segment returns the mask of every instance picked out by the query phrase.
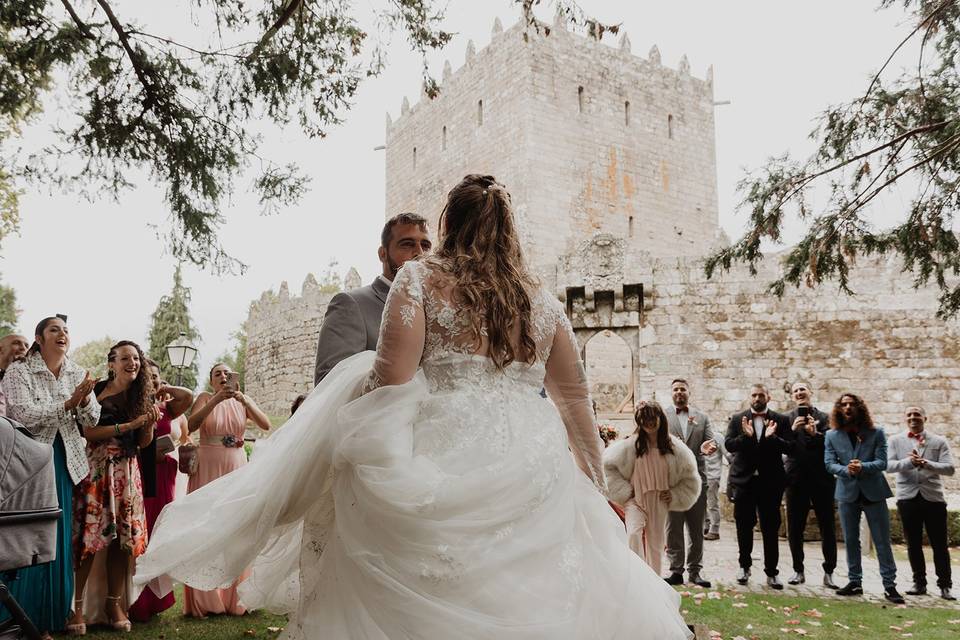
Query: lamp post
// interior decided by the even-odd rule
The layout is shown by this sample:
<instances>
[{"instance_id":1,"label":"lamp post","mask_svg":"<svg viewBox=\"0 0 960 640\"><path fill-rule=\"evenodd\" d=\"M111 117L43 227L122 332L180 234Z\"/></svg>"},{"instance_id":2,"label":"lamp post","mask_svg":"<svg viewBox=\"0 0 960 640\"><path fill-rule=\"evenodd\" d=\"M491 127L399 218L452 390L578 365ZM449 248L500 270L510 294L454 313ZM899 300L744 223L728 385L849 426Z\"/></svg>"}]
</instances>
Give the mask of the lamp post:
<instances>
[{"instance_id":1,"label":"lamp post","mask_svg":"<svg viewBox=\"0 0 960 640\"><path fill-rule=\"evenodd\" d=\"M167 355L170 362L177 370L176 386L180 386L182 379L182 373L183 369L191 366L195 357L198 349L192 345L186 336L186 332L181 331L178 338L166 346Z\"/></svg>"}]
</instances>

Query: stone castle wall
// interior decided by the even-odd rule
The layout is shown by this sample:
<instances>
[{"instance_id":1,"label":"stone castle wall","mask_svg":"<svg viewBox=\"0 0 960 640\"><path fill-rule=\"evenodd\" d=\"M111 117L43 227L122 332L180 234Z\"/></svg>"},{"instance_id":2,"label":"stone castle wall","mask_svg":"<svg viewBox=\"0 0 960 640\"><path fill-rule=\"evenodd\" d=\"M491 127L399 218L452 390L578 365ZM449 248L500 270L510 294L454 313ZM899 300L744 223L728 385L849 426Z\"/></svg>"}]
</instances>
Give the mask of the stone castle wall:
<instances>
[{"instance_id":1,"label":"stone castle wall","mask_svg":"<svg viewBox=\"0 0 960 640\"><path fill-rule=\"evenodd\" d=\"M440 96L433 100L423 97L411 108L405 97L398 120L388 121L386 135L386 216L410 209L437 220L448 190L466 173L492 173L510 190L531 263L549 280L558 257L598 230L619 235L657 256L701 255L718 241L712 70L704 81L693 77L685 56L676 70L662 66L658 49L654 46L645 60L633 55L626 34L616 48L569 32L560 24L539 34L520 23L504 32L496 21L491 44L477 53L470 43L464 65L454 73L446 65Z\"/></svg>"},{"instance_id":2,"label":"stone castle wall","mask_svg":"<svg viewBox=\"0 0 960 640\"><path fill-rule=\"evenodd\" d=\"M312 390L318 337L326 308L333 294L323 292L313 275L309 273L304 282L299 296L291 296L286 282L282 283L278 293L267 291L251 307L247 322L248 338L246 360L247 371L245 385L246 391L269 416L287 416L292 402L298 395Z\"/></svg>"}]
</instances>

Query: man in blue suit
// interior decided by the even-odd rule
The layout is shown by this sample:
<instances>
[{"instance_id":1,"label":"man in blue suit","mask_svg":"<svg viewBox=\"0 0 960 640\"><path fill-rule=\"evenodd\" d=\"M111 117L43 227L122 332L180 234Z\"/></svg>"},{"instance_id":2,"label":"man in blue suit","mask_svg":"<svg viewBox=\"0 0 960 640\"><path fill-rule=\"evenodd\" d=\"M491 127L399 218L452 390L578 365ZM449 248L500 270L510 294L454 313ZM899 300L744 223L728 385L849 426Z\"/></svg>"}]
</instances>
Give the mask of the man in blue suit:
<instances>
[{"instance_id":1,"label":"man in blue suit","mask_svg":"<svg viewBox=\"0 0 960 640\"><path fill-rule=\"evenodd\" d=\"M845 541L849 583L835 593L846 596L863 594L860 534L861 513L865 515L876 548L886 599L899 605L905 601L896 588L896 566L891 547L889 514L886 501L892 494L884 475L887 465L887 442L883 429L875 427L867 407L862 399L853 394L845 393L835 403L831 418L832 429L825 436L824 460L827 471L837 477L835 494Z\"/></svg>"}]
</instances>

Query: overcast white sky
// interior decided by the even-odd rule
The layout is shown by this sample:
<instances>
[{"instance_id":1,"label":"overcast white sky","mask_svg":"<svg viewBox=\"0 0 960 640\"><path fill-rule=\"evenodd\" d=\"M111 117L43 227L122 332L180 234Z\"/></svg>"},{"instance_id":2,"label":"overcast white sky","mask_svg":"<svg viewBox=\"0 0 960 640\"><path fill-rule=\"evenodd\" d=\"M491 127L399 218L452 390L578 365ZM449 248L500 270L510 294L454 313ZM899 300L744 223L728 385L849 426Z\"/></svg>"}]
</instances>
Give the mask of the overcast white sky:
<instances>
[{"instance_id":1,"label":"overcast white sky","mask_svg":"<svg viewBox=\"0 0 960 640\"><path fill-rule=\"evenodd\" d=\"M657 43L665 65L675 67L684 53L690 58L692 75L702 78L711 63L715 69L715 99L732 101L716 110L718 182L721 225L733 238L743 226L735 211L735 185L746 167L755 167L769 156L788 151L805 154L814 117L827 105L861 94L873 72L911 27L899 8L876 12L877 0L739 0L735 2L603 2L582 0L581 7L604 21L624 23L636 55L644 56ZM421 78L420 59L395 35L384 74L363 84L345 123L324 140L309 140L293 131L277 133L264 154L278 160L299 162L313 178L311 191L300 204L271 217L261 217L255 198L241 190L225 208L227 222L220 236L228 251L251 266L244 276L217 277L189 265L184 268L185 283L193 290L192 315L201 334L201 368L206 366L229 345L229 335L244 319L250 302L285 280L296 294L308 272L320 275L332 259L339 263L341 274L354 265L368 282L380 269L376 257L377 237L384 218L384 153L373 148L383 143L386 112L397 118L404 94L416 102ZM124 195L120 204L109 201L90 203L71 195L30 192L23 198L21 235L5 239L0 255L1 279L15 288L22 313L19 329L28 336L41 316L68 313L74 348L105 335L145 343L150 315L159 297L170 289L175 264L148 225L164 225L167 215L160 190L144 177L136 190ZM449 46L430 60L438 78L445 58L459 68L469 38L480 48L487 45L495 16L508 28L519 16L510 0L450 0L445 28L458 34ZM39 137L56 116L50 113L28 133ZM132 7L142 4L120 2L116 8L123 18ZM179 36L172 21L166 34Z\"/></svg>"}]
</instances>

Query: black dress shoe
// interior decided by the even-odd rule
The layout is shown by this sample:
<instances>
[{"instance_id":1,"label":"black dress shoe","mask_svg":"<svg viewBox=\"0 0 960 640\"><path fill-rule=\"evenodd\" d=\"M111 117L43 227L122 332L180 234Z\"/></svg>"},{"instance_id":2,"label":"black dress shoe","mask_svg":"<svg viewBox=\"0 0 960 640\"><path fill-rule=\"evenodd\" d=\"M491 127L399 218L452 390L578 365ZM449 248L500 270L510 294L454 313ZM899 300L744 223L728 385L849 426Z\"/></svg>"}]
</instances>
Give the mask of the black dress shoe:
<instances>
[{"instance_id":1,"label":"black dress shoe","mask_svg":"<svg viewBox=\"0 0 960 640\"><path fill-rule=\"evenodd\" d=\"M848 584L840 588L836 591L837 595L844 596L862 595L863 591L862 584L858 582L849 582Z\"/></svg>"},{"instance_id":2,"label":"black dress shoe","mask_svg":"<svg viewBox=\"0 0 960 640\"><path fill-rule=\"evenodd\" d=\"M832 573L826 573L823 578L823 586L833 590L836 590L840 587L834 582L833 578Z\"/></svg>"},{"instance_id":3,"label":"black dress shoe","mask_svg":"<svg viewBox=\"0 0 960 640\"><path fill-rule=\"evenodd\" d=\"M782 590L784 587L782 582L775 576L768 576L766 581L766 585L773 589L778 590Z\"/></svg>"},{"instance_id":4,"label":"black dress shoe","mask_svg":"<svg viewBox=\"0 0 960 640\"><path fill-rule=\"evenodd\" d=\"M897 591L895 587L891 587L886 589L884 593L884 597L889 601L895 604L904 604L905 601L902 595Z\"/></svg>"},{"instance_id":5,"label":"black dress shoe","mask_svg":"<svg viewBox=\"0 0 960 640\"><path fill-rule=\"evenodd\" d=\"M914 583L912 587L905 592L907 595L916 596L927 595L927 589L926 585Z\"/></svg>"},{"instance_id":6,"label":"black dress shoe","mask_svg":"<svg viewBox=\"0 0 960 640\"><path fill-rule=\"evenodd\" d=\"M746 585L749 579L750 575L750 569L741 567L738 571L736 576L736 580L738 584L742 585Z\"/></svg>"},{"instance_id":7,"label":"black dress shoe","mask_svg":"<svg viewBox=\"0 0 960 640\"><path fill-rule=\"evenodd\" d=\"M953 601L957 599L952 594L949 587L942 587L940 590L940 597L945 600Z\"/></svg>"},{"instance_id":8,"label":"black dress shoe","mask_svg":"<svg viewBox=\"0 0 960 640\"><path fill-rule=\"evenodd\" d=\"M720 538L719 533L713 532L709 532L704 535L704 539L709 541L713 541L721 539Z\"/></svg>"},{"instance_id":9,"label":"black dress shoe","mask_svg":"<svg viewBox=\"0 0 960 640\"><path fill-rule=\"evenodd\" d=\"M700 587L705 588L711 588L711 582L702 578L698 574L688 576L688 581L693 584Z\"/></svg>"},{"instance_id":10,"label":"black dress shoe","mask_svg":"<svg viewBox=\"0 0 960 640\"><path fill-rule=\"evenodd\" d=\"M793 585L797 585L805 583L805 577L803 572L797 572L788 579L788 584Z\"/></svg>"},{"instance_id":11,"label":"black dress shoe","mask_svg":"<svg viewBox=\"0 0 960 640\"><path fill-rule=\"evenodd\" d=\"M680 573L672 573L669 577L665 578L665 582L670 585L675 586L683 584L683 575Z\"/></svg>"}]
</instances>

